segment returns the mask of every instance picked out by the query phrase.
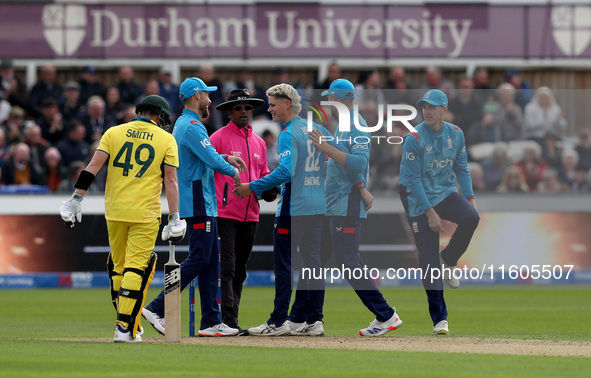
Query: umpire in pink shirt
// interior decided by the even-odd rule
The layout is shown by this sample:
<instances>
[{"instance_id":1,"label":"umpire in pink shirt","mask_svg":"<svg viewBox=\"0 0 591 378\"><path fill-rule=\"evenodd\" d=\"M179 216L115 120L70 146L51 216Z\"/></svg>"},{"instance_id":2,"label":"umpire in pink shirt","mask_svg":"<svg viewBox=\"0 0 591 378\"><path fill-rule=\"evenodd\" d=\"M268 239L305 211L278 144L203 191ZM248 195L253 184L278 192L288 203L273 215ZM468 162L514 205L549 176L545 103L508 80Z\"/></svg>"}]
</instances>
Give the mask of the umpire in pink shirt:
<instances>
[{"instance_id":1,"label":"umpire in pink shirt","mask_svg":"<svg viewBox=\"0 0 591 378\"><path fill-rule=\"evenodd\" d=\"M228 185L230 194L233 189L233 179L215 172L216 193L218 209L218 233L221 240L221 277L222 321L231 327L240 329L240 335L245 335L248 331L239 327L238 315L242 289L246 276L246 266L251 253L258 226L260 210L258 200L254 193L249 197L241 199L234 195L224 195L224 186ZM247 166L247 171L241 174L241 182L252 182L269 174L266 145L262 138L254 133L249 123L253 113L253 109L264 104L264 100L251 97L247 89L237 89L231 91L226 102L219 104L215 109L227 112L230 118L229 123L211 135L210 140L213 147L221 154L240 157L244 160ZM262 197L266 200L275 200L273 193L264 193Z\"/></svg>"}]
</instances>

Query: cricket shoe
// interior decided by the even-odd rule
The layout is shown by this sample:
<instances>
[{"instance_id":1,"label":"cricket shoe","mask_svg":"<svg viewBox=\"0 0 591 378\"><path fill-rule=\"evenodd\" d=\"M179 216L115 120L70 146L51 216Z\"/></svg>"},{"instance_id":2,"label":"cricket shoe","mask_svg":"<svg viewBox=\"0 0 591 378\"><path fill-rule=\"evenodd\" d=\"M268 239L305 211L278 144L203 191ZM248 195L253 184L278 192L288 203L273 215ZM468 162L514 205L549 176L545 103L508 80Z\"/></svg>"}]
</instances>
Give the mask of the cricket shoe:
<instances>
[{"instance_id":1,"label":"cricket shoe","mask_svg":"<svg viewBox=\"0 0 591 378\"><path fill-rule=\"evenodd\" d=\"M153 327L156 331L162 335L165 335L165 319L160 317L159 315L153 312L152 312L145 307L142 310L142 317L144 317Z\"/></svg>"},{"instance_id":2,"label":"cricket shoe","mask_svg":"<svg viewBox=\"0 0 591 378\"><path fill-rule=\"evenodd\" d=\"M367 328L363 329L359 332L361 336L380 336L390 331L396 330L398 328L403 324L402 320L399 317L395 311L393 315L390 319L383 322L381 322L376 319L373 320Z\"/></svg>"},{"instance_id":3,"label":"cricket shoe","mask_svg":"<svg viewBox=\"0 0 591 378\"><path fill-rule=\"evenodd\" d=\"M220 323L218 324L198 331L198 336L205 337L215 337L236 336L240 333L239 329L229 327L224 323Z\"/></svg>"},{"instance_id":4,"label":"cricket shoe","mask_svg":"<svg viewBox=\"0 0 591 378\"><path fill-rule=\"evenodd\" d=\"M433 327L433 334L436 335L448 335L449 333L448 323L447 320L443 320L439 322Z\"/></svg>"},{"instance_id":5,"label":"cricket shoe","mask_svg":"<svg viewBox=\"0 0 591 378\"><path fill-rule=\"evenodd\" d=\"M136 337L132 338L131 332L129 331L127 327L123 327L122 325L118 323L115 328L114 335L114 342L117 343L141 343L142 339L140 335L136 332Z\"/></svg>"},{"instance_id":6,"label":"cricket shoe","mask_svg":"<svg viewBox=\"0 0 591 378\"><path fill-rule=\"evenodd\" d=\"M285 320L287 321L285 322L287 326L292 332L300 328L306 325L306 322L297 323L289 320Z\"/></svg>"},{"instance_id":7,"label":"cricket shoe","mask_svg":"<svg viewBox=\"0 0 591 378\"><path fill-rule=\"evenodd\" d=\"M299 336L324 336L324 331L323 322L319 320L310 325L306 323L302 326L295 330L291 332L292 335Z\"/></svg>"},{"instance_id":8,"label":"cricket shoe","mask_svg":"<svg viewBox=\"0 0 591 378\"><path fill-rule=\"evenodd\" d=\"M269 324L266 322L261 325L257 327L253 327L248 329L249 335L254 336L282 336L291 335L292 331L289 324L290 322L286 320L284 323L277 327L274 323Z\"/></svg>"},{"instance_id":9,"label":"cricket shoe","mask_svg":"<svg viewBox=\"0 0 591 378\"><path fill-rule=\"evenodd\" d=\"M451 266L445 263L440 254L440 262L442 266L442 278L445 283L451 288L453 289L457 289L460 285L460 283L459 278L455 278L453 274L453 270L455 269L455 266Z\"/></svg>"}]
</instances>

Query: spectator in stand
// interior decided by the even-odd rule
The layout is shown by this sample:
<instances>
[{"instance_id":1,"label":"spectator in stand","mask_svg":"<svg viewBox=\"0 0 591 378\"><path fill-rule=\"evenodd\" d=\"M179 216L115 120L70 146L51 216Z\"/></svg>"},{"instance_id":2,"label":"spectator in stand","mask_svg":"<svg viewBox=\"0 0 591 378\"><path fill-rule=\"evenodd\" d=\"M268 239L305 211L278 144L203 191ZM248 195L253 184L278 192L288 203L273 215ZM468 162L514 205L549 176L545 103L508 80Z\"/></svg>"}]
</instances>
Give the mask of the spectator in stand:
<instances>
[{"instance_id":1,"label":"spectator in stand","mask_svg":"<svg viewBox=\"0 0 591 378\"><path fill-rule=\"evenodd\" d=\"M104 91L103 87L98 81L96 68L90 65L83 67L78 83L80 86L80 103L83 104L87 103L88 99L93 96L102 96Z\"/></svg>"},{"instance_id":2,"label":"spectator in stand","mask_svg":"<svg viewBox=\"0 0 591 378\"><path fill-rule=\"evenodd\" d=\"M42 67L40 74L40 79L33 87L30 92L31 100L31 107L35 116L41 115L44 101L48 98L52 98L56 100L59 105L63 100L63 90L61 86L57 81L56 68L50 65L47 65Z\"/></svg>"},{"instance_id":3,"label":"spectator in stand","mask_svg":"<svg viewBox=\"0 0 591 378\"><path fill-rule=\"evenodd\" d=\"M262 134L262 138L266 144L267 150L267 163L270 171L272 171L279 166L279 162L278 145L277 137L269 129L265 129Z\"/></svg>"},{"instance_id":4,"label":"spectator in stand","mask_svg":"<svg viewBox=\"0 0 591 378\"><path fill-rule=\"evenodd\" d=\"M67 168L73 161L80 161L84 162L88 159L90 151L89 145L85 140L86 132L86 128L83 124L76 120L68 127L67 137L58 142L55 147L57 147L62 157L63 165Z\"/></svg>"},{"instance_id":5,"label":"spectator in stand","mask_svg":"<svg viewBox=\"0 0 591 378\"><path fill-rule=\"evenodd\" d=\"M490 101L485 103L482 109L482 119L472 131L477 133L477 140L480 142L495 143L501 141L501 134L497 116L498 114L498 105L494 101Z\"/></svg>"},{"instance_id":6,"label":"spectator in stand","mask_svg":"<svg viewBox=\"0 0 591 378\"><path fill-rule=\"evenodd\" d=\"M480 103L484 103L488 101L495 101L496 99L495 94L490 84L490 79L489 74L487 70L483 68L478 68L474 73L472 81L473 81L473 87L475 91L475 95Z\"/></svg>"},{"instance_id":7,"label":"spectator in stand","mask_svg":"<svg viewBox=\"0 0 591 378\"><path fill-rule=\"evenodd\" d=\"M86 114L80 117L80 121L86 128L86 141L88 145L96 141L99 141L105 131L112 126L116 125L116 120L106 117L105 110L105 102L100 96L93 96L88 101L86 110ZM63 152L61 157L64 157Z\"/></svg>"},{"instance_id":8,"label":"spectator in stand","mask_svg":"<svg viewBox=\"0 0 591 378\"><path fill-rule=\"evenodd\" d=\"M40 185L43 181L42 172L37 171L30 161L30 150L27 144L23 143L18 143L15 147L11 156L5 163L2 168L2 180L5 185Z\"/></svg>"},{"instance_id":9,"label":"spectator in stand","mask_svg":"<svg viewBox=\"0 0 591 378\"><path fill-rule=\"evenodd\" d=\"M0 91L0 124L2 124L8 119L11 108L11 106L9 102L4 98L3 97L4 94Z\"/></svg>"},{"instance_id":10,"label":"spectator in stand","mask_svg":"<svg viewBox=\"0 0 591 378\"><path fill-rule=\"evenodd\" d=\"M522 171L518 166L514 165L510 165L506 170L503 177L500 185L496 189L497 192L502 193L528 193L530 190Z\"/></svg>"},{"instance_id":11,"label":"spectator in stand","mask_svg":"<svg viewBox=\"0 0 591 378\"><path fill-rule=\"evenodd\" d=\"M452 82L447 80L443 80L441 71L438 67L431 66L426 69L425 74L425 81L421 87L421 89L427 90L432 89L439 89L443 91L447 95L450 100L455 96L455 88Z\"/></svg>"},{"instance_id":12,"label":"spectator in stand","mask_svg":"<svg viewBox=\"0 0 591 378\"><path fill-rule=\"evenodd\" d=\"M358 83L355 87L355 103L360 104L360 112L363 113L365 104L372 103L376 105L386 105L386 100L383 92L381 88L382 86L379 71L376 69L361 72ZM369 126L373 126L375 124L368 124Z\"/></svg>"},{"instance_id":13,"label":"spectator in stand","mask_svg":"<svg viewBox=\"0 0 591 378\"><path fill-rule=\"evenodd\" d=\"M520 140L523 135L523 110L519 105L515 103L515 95L516 91L512 84L508 83L502 83L498 88L497 93L499 101L498 104L498 112L496 116L497 122L500 128L501 140L506 142Z\"/></svg>"},{"instance_id":14,"label":"spectator in stand","mask_svg":"<svg viewBox=\"0 0 591 378\"><path fill-rule=\"evenodd\" d=\"M8 119L0 127L4 129L6 134L6 145L12 145L21 142L23 138L22 132L25 116L25 111L21 107L17 106L13 106L10 111Z\"/></svg>"},{"instance_id":15,"label":"spectator in stand","mask_svg":"<svg viewBox=\"0 0 591 378\"><path fill-rule=\"evenodd\" d=\"M9 147L6 142L6 134L3 128L0 128L0 169L1 169L5 162L10 156L10 151Z\"/></svg>"},{"instance_id":16,"label":"spectator in stand","mask_svg":"<svg viewBox=\"0 0 591 378\"><path fill-rule=\"evenodd\" d=\"M122 115L123 106L118 88L114 86L106 88L105 97L105 118L111 119L116 121L116 124L119 124L119 120L121 119ZM135 108L132 104L131 107Z\"/></svg>"},{"instance_id":17,"label":"spectator in stand","mask_svg":"<svg viewBox=\"0 0 591 378\"><path fill-rule=\"evenodd\" d=\"M591 140L590 133L584 130L580 132L579 137L579 143L576 147L576 150L579 155L579 169L586 171L591 169Z\"/></svg>"},{"instance_id":18,"label":"spectator in stand","mask_svg":"<svg viewBox=\"0 0 591 378\"><path fill-rule=\"evenodd\" d=\"M265 98L265 90L254 82L254 75L251 69L247 67L243 67L237 72L236 77L235 84L237 89L247 89L252 97ZM270 119L270 113L267 112L267 107L265 106L254 108L254 112L251 119L255 120L259 117L265 119ZM222 126L221 124L218 128Z\"/></svg>"},{"instance_id":19,"label":"spectator in stand","mask_svg":"<svg viewBox=\"0 0 591 378\"><path fill-rule=\"evenodd\" d=\"M484 172L481 164L477 162L468 162L468 169L470 173L472 180L472 185L474 193L486 190L486 184L484 180Z\"/></svg>"},{"instance_id":20,"label":"spectator in stand","mask_svg":"<svg viewBox=\"0 0 591 378\"><path fill-rule=\"evenodd\" d=\"M554 194L563 193L568 190L564 184L559 180L558 175L556 170L552 168L546 168L542 173L541 181L537 185L537 192L544 194Z\"/></svg>"},{"instance_id":21,"label":"spectator in stand","mask_svg":"<svg viewBox=\"0 0 591 378\"><path fill-rule=\"evenodd\" d=\"M22 80L16 75L16 70L11 59L2 59L0 66L0 92L2 92L5 99L9 102L12 107L18 106L22 109L29 109L30 101L26 86Z\"/></svg>"},{"instance_id":22,"label":"spectator in stand","mask_svg":"<svg viewBox=\"0 0 591 378\"><path fill-rule=\"evenodd\" d=\"M205 119L201 119L209 135L225 125L223 114L214 109L221 103L225 101L230 90L230 87L234 89L236 88L236 84L231 81L225 84L223 84L215 75L214 67L210 65L205 65L200 68L197 76L202 79L207 86L212 87L217 87L216 91L209 92L209 96L211 103L208 108L209 112L209 116Z\"/></svg>"},{"instance_id":23,"label":"spectator in stand","mask_svg":"<svg viewBox=\"0 0 591 378\"><path fill-rule=\"evenodd\" d=\"M49 143L42 138L41 128L37 124L32 124L25 129L25 133L24 142L29 146L31 159L30 160L35 169L35 171L39 172L43 171L44 167L44 158L46 151L49 147Z\"/></svg>"},{"instance_id":24,"label":"spectator in stand","mask_svg":"<svg viewBox=\"0 0 591 378\"><path fill-rule=\"evenodd\" d=\"M328 66L327 75L326 79L321 82L317 82L314 86L314 89L321 90L325 90L330 87L330 84L335 80L343 76L341 74L341 68L335 61ZM320 93L318 93L318 97L320 97Z\"/></svg>"},{"instance_id":25,"label":"spectator in stand","mask_svg":"<svg viewBox=\"0 0 591 378\"><path fill-rule=\"evenodd\" d=\"M139 85L134 82L134 72L132 66L122 66L119 70L119 81L117 84L117 88L119 89L121 100L124 104L131 104L135 105L142 94L143 90Z\"/></svg>"},{"instance_id":26,"label":"spectator in stand","mask_svg":"<svg viewBox=\"0 0 591 378\"><path fill-rule=\"evenodd\" d=\"M558 170L562 163L562 157L563 145L559 137L555 134L550 132L545 135L542 141L542 159L551 167Z\"/></svg>"},{"instance_id":27,"label":"spectator in stand","mask_svg":"<svg viewBox=\"0 0 591 378\"><path fill-rule=\"evenodd\" d=\"M497 142L493 150L492 157L482 160L482 166L484 173L485 188L488 190L494 191L501 182L501 181L506 169L510 164L507 154L507 148L506 144L502 142Z\"/></svg>"},{"instance_id":28,"label":"spectator in stand","mask_svg":"<svg viewBox=\"0 0 591 378\"><path fill-rule=\"evenodd\" d=\"M60 110L63 118L66 123L70 123L71 121L79 116L82 110L80 99L80 86L77 82L69 81L64 86L64 101L61 105Z\"/></svg>"},{"instance_id":29,"label":"spectator in stand","mask_svg":"<svg viewBox=\"0 0 591 378\"><path fill-rule=\"evenodd\" d=\"M551 89L547 87L541 87L536 90L531 101L525 106L524 119L524 138L534 140L541 144L543 136L549 133L558 134L567 127L567 122L563 115L561 107L557 104Z\"/></svg>"},{"instance_id":30,"label":"spectator in stand","mask_svg":"<svg viewBox=\"0 0 591 378\"><path fill-rule=\"evenodd\" d=\"M475 96L475 92L473 88L473 83L471 79L465 76L464 76L459 80L458 87L457 96L450 100L447 113L446 111L446 121L459 126L466 137L467 146L469 146L469 137L471 133L471 128L482 119L482 110L483 104L478 97Z\"/></svg>"},{"instance_id":31,"label":"spectator in stand","mask_svg":"<svg viewBox=\"0 0 591 378\"><path fill-rule=\"evenodd\" d=\"M138 102L145 97L149 95L160 95L159 92L160 94L159 84L157 80L153 79L147 82L143 92L137 100Z\"/></svg>"},{"instance_id":32,"label":"spectator in stand","mask_svg":"<svg viewBox=\"0 0 591 378\"><path fill-rule=\"evenodd\" d=\"M384 88L385 89L384 93L387 99L389 104L406 104L410 103L410 96L409 91L411 87L410 83L406 79L405 69L401 66L395 66L391 68L389 75L388 80Z\"/></svg>"},{"instance_id":33,"label":"spectator in stand","mask_svg":"<svg viewBox=\"0 0 591 378\"><path fill-rule=\"evenodd\" d=\"M523 159L514 165L520 168L523 173L529 188L532 192L536 190L538 184L542 178L542 173L549 167L547 163L540 159L541 151L537 145L532 145L525 148L523 154Z\"/></svg>"},{"instance_id":34,"label":"spectator in stand","mask_svg":"<svg viewBox=\"0 0 591 378\"><path fill-rule=\"evenodd\" d=\"M120 113L121 117L119 120L119 124L131 122L133 119L137 117L136 113L135 112L135 106L133 105L128 105Z\"/></svg>"},{"instance_id":35,"label":"spectator in stand","mask_svg":"<svg viewBox=\"0 0 591 378\"><path fill-rule=\"evenodd\" d=\"M558 178L570 192L578 192L582 191L585 184L585 171L578 169L579 157L578 153L573 149L566 149L562 152L561 161L561 165L558 171Z\"/></svg>"},{"instance_id":36,"label":"spectator in stand","mask_svg":"<svg viewBox=\"0 0 591 378\"><path fill-rule=\"evenodd\" d=\"M516 69L508 69L505 73L505 81L513 85L513 87L517 90L515 98L516 103L523 109L532 100L533 92L531 86L524 82L518 70Z\"/></svg>"},{"instance_id":37,"label":"spectator in stand","mask_svg":"<svg viewBox=\"0 0 591 378\"><path fill-rule=\"evenodd\" d=\"M81 171L85 170L86 164L82 161L74 161L69 165L67 169L68 173L66 179L63 179L58 186L57 191L59 193L66 193L70 194L75 190L74 186L79 176ZM91 185L86 193L94 194L98 193L98 189L93 185Z\"/></svg>"},{"instance_id":38,"label":"spectator in stand","mask_svg":"<svg viewBox=\"0 0 591 378\"><path fill-rule=\"evenodd\" d=\"M43 139L47 140L50 144L55 144L64 137L64 131L65 127L62 115L59 112L58 101L52 97L48 97L43 100L41 111L41 117L37 119L36 123L41 127Z\"/></svg>"},{"instance_id":39,"label":"spectator in stand","mask_svg":"<svg viewBox=\"0 0 591 378\"><path fill-rule=\"evenodd\" d=\"M171 109L171 117L170 117L173 122L182 112L183 108L179 98L179 87L172 82L172 71L169 66L163 65L159 70L158 79L159 91L159 95L163 97L169 104Z\"/></svg>"},{"instance_id":40,"label":"spectator in stand","mask_svg":"<svg viewBox=\"0 0 591 378\"><path fill-rule=\"evenodd\" d=\"M60 183L66 178L66 171L62 164L61 157L58 149L54 147L50 147L45 151L44 158L44 164L45 182L49 189L52 193L57 191Z\"/></svg>"}]
</instances>

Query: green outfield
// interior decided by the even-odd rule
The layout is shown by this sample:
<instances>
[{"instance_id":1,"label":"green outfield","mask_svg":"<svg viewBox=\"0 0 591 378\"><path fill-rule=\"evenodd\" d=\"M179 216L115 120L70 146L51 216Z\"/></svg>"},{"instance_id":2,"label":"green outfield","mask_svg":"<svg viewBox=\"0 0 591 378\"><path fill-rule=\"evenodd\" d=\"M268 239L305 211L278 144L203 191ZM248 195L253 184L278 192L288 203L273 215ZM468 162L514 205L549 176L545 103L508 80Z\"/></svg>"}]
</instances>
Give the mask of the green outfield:
<instances>
[{"instance_id":1,"label":"green outfield","mask_svg":"<svg viewBox=\"0 0 591 378\"><path fill-rule=\"evenodd\" d=\"M139 345L115 344L111 342L115 317L107 289L46 289L42 290L1 290L0 377L42 376L47 377L140 376L145 377L172 376L247 376L251 377L272 376L398 376L588 376L591 366L590 358L543 355L520 355L393 351L324 349L316 348L313 340L293 337L283 338L287 344L294 340L294 347L273 348L252 346L201 345L197 339L177 345L159 344L160 336L145 322L145 343ZM446 292L451 335L446 338L446 342L451 339L461 346L463 340L485 339L536 340L560 340L574 343L582 348L591 348L589 319L591 288L585 287L553 290L543 287L526 290L465 288ZM351 290L330 290L326 292L325 319L326 340L340 336L351 336L352 340L361 339L357 334L359 329L368 325L373 318ZM428 315L425 295L422 290L396 289L383 291L386 297L395 307L405 324L398 330L383 336L391 341L430 337L432 326ZM267 319L272 306L273 292L272 288L245 288L241 310L241 327L257 326ZM186 290L183 294L183 336L188 336L188 296ZM157 294L157 290L150 290L149 300ZM257 343L259 339L250 338L249 342ZM367 345L373 340L362 340ZM309 340L310 346L301 347Z\"/></svg>"}]
</instances>

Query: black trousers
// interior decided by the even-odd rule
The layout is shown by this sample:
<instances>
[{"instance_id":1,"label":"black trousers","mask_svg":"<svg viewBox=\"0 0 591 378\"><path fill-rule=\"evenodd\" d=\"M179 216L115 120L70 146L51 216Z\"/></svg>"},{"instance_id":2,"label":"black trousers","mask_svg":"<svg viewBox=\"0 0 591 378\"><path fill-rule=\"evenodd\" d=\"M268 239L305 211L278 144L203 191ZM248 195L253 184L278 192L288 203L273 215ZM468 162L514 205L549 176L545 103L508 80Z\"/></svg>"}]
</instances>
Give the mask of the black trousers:
<instances>
[{"instance_id":1,"label":"black trousers","mask_svg":"<svg viewBox=\"0 0 591 378\"><path fill-rule=\"evenodd\" d=\"M235 327L239 325L238 319L239 307L243 284L247 277L246 266L251 254L258 226L258 222L245 222L221 217L217 219L218 227L218 232L221 242L221 289L222 311L222 321L230 327Z\"/></svg>"}]
</instances>

